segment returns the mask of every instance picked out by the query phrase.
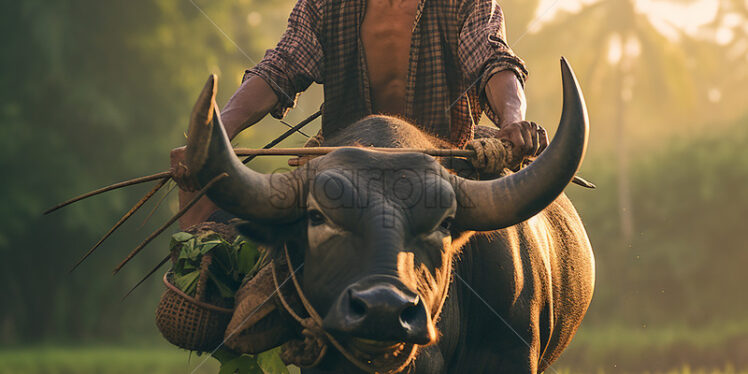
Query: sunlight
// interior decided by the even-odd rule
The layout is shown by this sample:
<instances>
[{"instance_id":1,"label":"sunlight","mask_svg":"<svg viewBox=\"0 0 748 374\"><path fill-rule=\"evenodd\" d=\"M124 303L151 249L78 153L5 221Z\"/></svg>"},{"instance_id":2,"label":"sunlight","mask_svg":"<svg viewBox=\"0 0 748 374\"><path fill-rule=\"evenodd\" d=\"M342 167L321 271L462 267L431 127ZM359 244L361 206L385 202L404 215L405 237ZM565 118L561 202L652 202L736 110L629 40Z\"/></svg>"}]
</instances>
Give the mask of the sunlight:
<instances>
[{"instance_id":1,"label":"sunlight","mask_svg":"<svg viewBox=\"0 0 748 374\"><path fill-rule=\"evenodd\" d=\"M620 36L618 33L612 35L608 43L608 49L607 60L611 65L615 65L619 63L622 57L623 52L623 48Z\"/></svg>"},{"instance_id":2,"label":"sunlight","mask_svg":"<svg viewBox=\"0 0 748 374\"><path fill-rule=\"evenodd\" d=\"M697 0L687 4L678 3L670 1L656 0L632 0L637 13L645 15L656 29L665 37L672 40L677 40L680 31L692 36L699 36L700 28L715 19L719 6L719 2L712 0ZM563 13L569 13L573 14L579 12L584 6L596 3L602 0L541 0L536 13L537 22L532 27L533 32L538 31L547 23ZM712 36L719 41L728 42L732 39L732 32L727 25L722 32Z\"/></svg>"},{"instance_id":3,"label":"sunlight","mask_svg":"<svg viewBox=\"0 0 748 374\"><path fill-rule=\"evenodd\" d=\"M679 30L684 32L692 36L697 36L699 28L712 21L716 17L720 2L712 0L699 0L689 4L680 4L666 1L644 0L636 0L635 3L637 11L642 14L646 14L653 26L664 36L672 40L677 40L678 36Z\"/></svg>"}]
</instances>

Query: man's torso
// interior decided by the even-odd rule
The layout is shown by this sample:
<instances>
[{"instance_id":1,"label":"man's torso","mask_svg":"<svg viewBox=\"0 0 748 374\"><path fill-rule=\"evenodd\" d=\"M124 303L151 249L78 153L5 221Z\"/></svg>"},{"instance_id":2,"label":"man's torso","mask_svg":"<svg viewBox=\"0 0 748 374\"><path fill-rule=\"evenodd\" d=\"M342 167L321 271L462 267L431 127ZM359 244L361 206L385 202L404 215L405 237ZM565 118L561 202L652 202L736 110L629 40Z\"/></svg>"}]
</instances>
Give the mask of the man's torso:
<instances>
[{"instance_id":1,"label":"man's torso","mask_svg":"<svg viewBox=\"0 0 748 374\"><path fill-rule=\"evenodd\" d=\"M370 92L373 111L377 114L405 115L406 90L408 77L408 64L410 53L412 32L414 25L416 12L418 5L418 0L368 0L364 19L361 28L361 39L365 53L366 63L370 85Z\"/></svg>"},{"instance_id":2,"label":"man's torso","mask_svg":"<svg viewBox=\"0 0 748 374\"><path fill-rule=\"evenodd\" d=\"M487 107L480 99L487 71L514 70L522 80L526 72L522 61L512 54L503 40L503 14L492 0L299 0L289 19L289 27L275 50L270 50L261 63L246 73L260 76L270 83L282 102L273 112L280 119L294 104L296 96L314 82L324 84L324 104L322 110L322 130L328 136L369 115L379 113L396 115L413 123L423 130L456 146L461 146L473 137L473 127Z\"/></svg>"}]
</instances>

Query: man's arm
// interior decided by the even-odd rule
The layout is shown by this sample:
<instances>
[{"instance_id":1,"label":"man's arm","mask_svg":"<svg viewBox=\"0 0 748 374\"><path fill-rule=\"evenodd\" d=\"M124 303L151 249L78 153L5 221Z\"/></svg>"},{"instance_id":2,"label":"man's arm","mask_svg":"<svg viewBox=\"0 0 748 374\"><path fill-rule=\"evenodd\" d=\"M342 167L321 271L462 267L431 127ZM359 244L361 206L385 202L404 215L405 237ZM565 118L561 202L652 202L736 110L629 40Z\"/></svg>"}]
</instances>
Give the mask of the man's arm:
<instances>
[{"instance_id":1,"label":"man's arm","mask_svg":"<svg viewBox=\"0 0 748 374\"><path fill-rule=\"evenodd\" d=\"M221 113L221 119L226 129L229 139L232 139L242 131L247 128L253 125L266 116L278 103L278 98L266 81L258 76L250 75L242 84L230 99Z\"/></svg>"},{"instance_id":2,"label":"man's arm","mask_svg":"<svg viewBox=\"0 0 748 374\"><path fill-rule=\"evenodd\" d=\"M525 117L527 105L524 90L518 79L513 71L505 70L492 75L489 79L486 85L485 92L487 100L491 108L498 116L501 122L496 125L501 129L512 123L523 121Z\"/></svg>"},{"instance_id":3,"label":"man's arm","mask_svg":"<svg viewBox=\"0 0 748 374\"><path fill-rule=\"evenodd\" d=\"M458 55L463 73L469 82L475 82L479 92L481 109L485 111L487 115L500 129L499 137L494 143L502 140L511 146L504 147L500 144L494 144L490 148L506 148L509 157L506 163L513 168L517 168L524 158L538 154L548 143L543 129L534 124L524 121L526 104L523 86L527 73L524 62L517 57L506 42L503 12L494 0L462 0L459 12L463 26L459 38ZM483 148L477 143L472 146L477 152ZM487 139L482 142L491 142Z\"/></svg>"},{"instance_id":4,"label":"man's arm","mask_svg":"<svg viewBox=\"0 0 748 374\"><path fill-rule=\"evenodd\" d=\"M525 122L525 117L527 104L523 88L514 72L510 70L505 70L494 74L489 78L485 88L486 99L491 109L501 121L496 124L500 129L498 138L509 143L506 162L510 168L518 168L526 157L538 156L548 146L548 137L545 129L533 122Z\"/></svg>"}]
</instances>

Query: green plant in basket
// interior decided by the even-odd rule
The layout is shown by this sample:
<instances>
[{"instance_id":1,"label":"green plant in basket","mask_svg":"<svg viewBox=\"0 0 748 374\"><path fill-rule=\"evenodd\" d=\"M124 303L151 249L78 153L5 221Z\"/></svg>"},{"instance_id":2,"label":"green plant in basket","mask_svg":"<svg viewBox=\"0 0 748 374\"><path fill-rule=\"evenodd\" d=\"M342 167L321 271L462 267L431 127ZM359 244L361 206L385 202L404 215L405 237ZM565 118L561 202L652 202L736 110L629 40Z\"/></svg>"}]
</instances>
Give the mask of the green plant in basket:
<instances>
[{"instance_id":1,"label":"green plant in basket","mask_svg":"<svg viewBox=\"0 0 748 374\"><path fill-rule=\"evenodd\" d=\"M257 271L260 263L260 253L254 244L240 236L231 243L225 240L217 233L206 233L194 235L186 232L180 232L172 235L170 246L171 253L177 253L177 257L172 269L172 281L175 286L190 296L195 295L201 270L202 257L211 252L212 259L207 276L219 292L221 298L232 303L236 291L245 277L251 275Z\"/></svg>"},{"instance_id":2,"label":"green plant in basket","mask_svg":"<svg viewBox=\"0 0 748 374\"><path fill-rule=\"evenodd\" d=\"M210 284L214 285L220 297L226 304L233 305L235 294L245 279L251 279L266 262L266 253L240 235L232 242L226 241L220 234L212 232L193 234L185 232L173 234L170 243L170 251L176 258L172 268L172 284L189 296L195 296L201 274L203 259L209 253L211 257L206 276ZM239 354L224 348L220 348L210 354L222 364L219 374L286 374L288 370L279 355L281 349L277 348L255 355Z\"/></svg>"}]
</instances>

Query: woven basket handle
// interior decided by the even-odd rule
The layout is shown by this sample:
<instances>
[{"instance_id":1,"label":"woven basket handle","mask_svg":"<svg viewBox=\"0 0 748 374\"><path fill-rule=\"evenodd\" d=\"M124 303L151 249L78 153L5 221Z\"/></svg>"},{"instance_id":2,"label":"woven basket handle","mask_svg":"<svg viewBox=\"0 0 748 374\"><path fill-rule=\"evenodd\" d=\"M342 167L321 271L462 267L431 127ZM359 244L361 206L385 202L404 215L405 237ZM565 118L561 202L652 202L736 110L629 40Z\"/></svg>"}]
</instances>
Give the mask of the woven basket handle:
<instances>
[{"instance_id":1,"label":"woven basket handle","mask_svg":"<svg viewBox=\"0 0 748 374\"><path fill-rule=\"evenodd\" d=\"M209 268L212 262L212 252L208 252L201 258L200 272L196 289L196 294L195 296L198 301L206 301L205 297L207 286Z\"/></svg>"}]
</instances>

